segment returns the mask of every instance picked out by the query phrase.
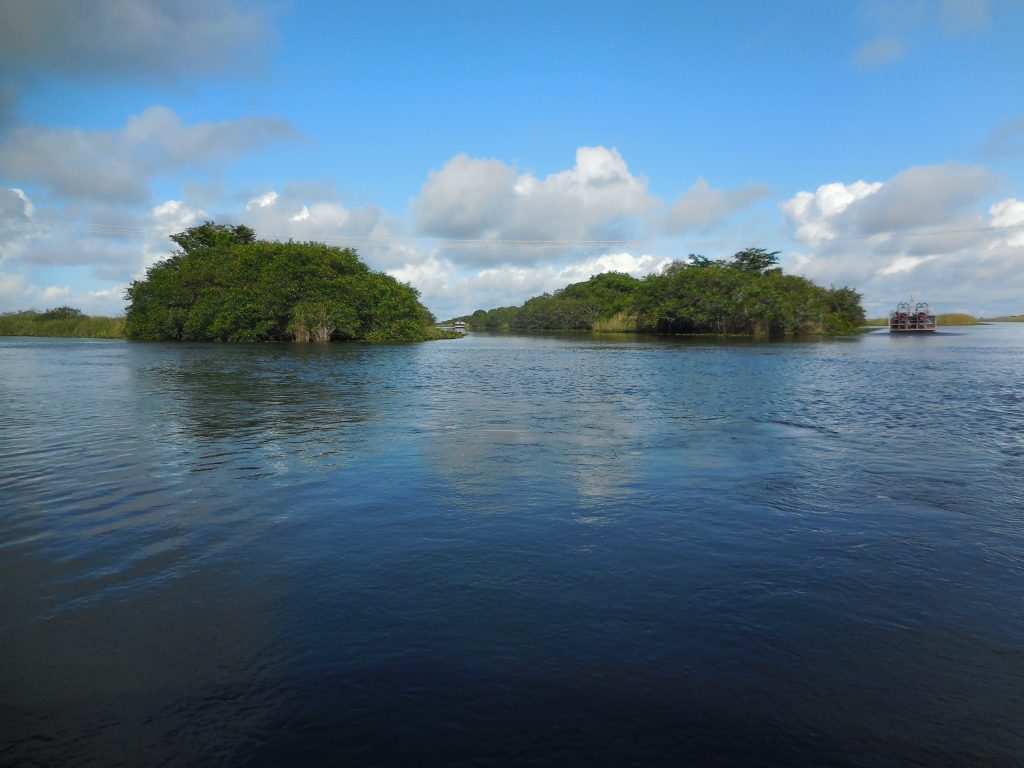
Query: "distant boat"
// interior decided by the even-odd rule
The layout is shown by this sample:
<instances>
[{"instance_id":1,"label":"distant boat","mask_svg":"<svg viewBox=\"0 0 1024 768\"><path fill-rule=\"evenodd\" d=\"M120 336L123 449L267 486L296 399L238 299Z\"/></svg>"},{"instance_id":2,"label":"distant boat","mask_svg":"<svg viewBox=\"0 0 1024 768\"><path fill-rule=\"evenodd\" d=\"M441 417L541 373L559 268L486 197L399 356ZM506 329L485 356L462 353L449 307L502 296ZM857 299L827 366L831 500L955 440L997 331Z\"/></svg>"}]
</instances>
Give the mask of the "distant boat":
<instances>
[{"instance_id":1,"label":"distant boat","mask_svg":"<svg viewBox=\"0 0 1024 768\"><path fill-rule=\"evenodd\" d=\"M901 302L889 316L889 333L905 333L934 332L937 328L936 316L927 303L919 302L912 306L909 302Z\"/></svg>"},{"instance_id":2,"label":"distant boat","mask_svg":"<svg viewBox=\"0 0 1024 768\"><path fill-rule=\"evenodd\" d=\"M463 321L457 321L455 322L454 323L454 329L457 330L465 330L467 324Z\"/></svg>"}]
</instances>

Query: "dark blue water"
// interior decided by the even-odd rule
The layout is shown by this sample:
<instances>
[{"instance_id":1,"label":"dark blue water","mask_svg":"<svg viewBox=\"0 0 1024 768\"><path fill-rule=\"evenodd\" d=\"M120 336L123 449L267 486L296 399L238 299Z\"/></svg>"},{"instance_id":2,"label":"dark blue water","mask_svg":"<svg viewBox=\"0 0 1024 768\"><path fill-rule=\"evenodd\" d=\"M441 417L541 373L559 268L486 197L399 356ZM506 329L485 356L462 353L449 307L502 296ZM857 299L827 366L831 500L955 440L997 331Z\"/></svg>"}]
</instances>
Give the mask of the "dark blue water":
<instances>
[{"instance_id":1,"label":"dark blue water","mask_svg":"<svg viewBox=\"0 0 1024 768\"><path fill-rule=\"evenodd\" d=\"M921 339L875 334L836 341L771 343L470 335L462 340L403 346L205 346L0 338L0 762L12 765L551 765L1020 766L1024 752L1024 324L966 328Z\"/></svg>"}]
</instances>

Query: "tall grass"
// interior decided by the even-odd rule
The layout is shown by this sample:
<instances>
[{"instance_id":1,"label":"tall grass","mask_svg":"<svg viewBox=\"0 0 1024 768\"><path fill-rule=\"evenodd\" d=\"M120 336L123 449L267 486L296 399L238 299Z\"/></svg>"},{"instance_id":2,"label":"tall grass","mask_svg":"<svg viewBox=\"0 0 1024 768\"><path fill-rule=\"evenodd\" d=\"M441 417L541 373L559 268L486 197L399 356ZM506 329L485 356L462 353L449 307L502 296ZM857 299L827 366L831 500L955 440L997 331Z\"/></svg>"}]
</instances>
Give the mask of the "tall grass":
<instances>
[{"instance_id":1,"label":"tall grass","mask_svg":"<svg viewBox=\"0 0 1024 768\"><path fill-rule=\"evenodd\" d=\"M626 312L620 312L607 318L595 320L592 325L592 331L596 332L615 333L632 333L636 332L638 327L637 316Z\"/></svg>"},{"instance_id":2,"label":"tall grass","mask_svg":"<svg viewBox=\"0 0 1024 768\"><path fill-rule=\"evenodd\" d=\"M938 315L936 319L939 326L950 326L971 325L978 324L979 320L972 315L965 313L943 313Z\"/></svg>"},{"instance_id":3,"label":"tall grass","mask_svg":"<svg viewBox=\"0 0 1024 768\"><path fill-rule=\"evenodd\" d=\"M69 317L48 317L43 313L32 310L0 314L0 336L11 336L63 337L78 338L124 338L125 321L123 317L88 316L84 315Z\"/></svg>"}]
</instances>

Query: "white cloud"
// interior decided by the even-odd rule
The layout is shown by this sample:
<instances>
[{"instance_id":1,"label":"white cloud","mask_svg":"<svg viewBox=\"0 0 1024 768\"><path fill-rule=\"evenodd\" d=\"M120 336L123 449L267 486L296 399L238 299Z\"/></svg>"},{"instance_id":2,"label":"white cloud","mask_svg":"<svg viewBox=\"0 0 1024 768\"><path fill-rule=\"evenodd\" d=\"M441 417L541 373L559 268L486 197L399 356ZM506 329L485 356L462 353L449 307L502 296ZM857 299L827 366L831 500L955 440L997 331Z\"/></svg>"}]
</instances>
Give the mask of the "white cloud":
<instances>
[{"instance_id":1,"label":"white cloud","mask_svg":"<svg viewBox=\"0 0 1024 768\"><path fill-rule=\"evenodd\" d=\"M28 226L31 221L35 206L21 189L0 187L0 261L13 257L24 242L28 232Z\"/></svg>"},{"instance_id":2,"label":"white cloud","mask_svg":"<svg viewBox=\"0 0 1024 768\"><path fill-rule=\"evenodd\" d=\"M509 265L489 267L467 274L452 262L434 253L416 263L388 272L398 279L409 282L421 290L424 302L441 319L469 313L477 309L489 309L501 306L519 305L531 297L563 288L568 284L584 281L595 275L610 271L623 272L638 277L657 271L672 260L665 257L648 254L635 255L627 252L588 255L563 265L551 262L532 265Z\"/></svg>"},{"instance_id":3,"label":"white cloud","mask_svg":"<svg viewBox=\"0 0 1024 768\"><path fill-rule=\"evenodd\" d=\"M256 208L264 208L273 205L278 198L278 193L272 190L268 192L253 198L245 205L247 212Z\"/></svg>"},{"instance_id":4,"label":"white cloud","mask_svg":"<svg viewBox=\"0 0 1024 768\"><path fill-rule=\"evenodd\" d=\"M471 238L496 237L505 223L514 215L516 200L516 175L513 168L496 159L475 159L465 155L455 155L439 170L430 172L418 198L412 202L412 211L420 230L433 235L452 238Z\"/></svg>"},{"instance_id":5,"label":"white cloud","mask_svg":"<svg viewBox=\"0 0 1024 768\"><path fill-rule=\"evenodd\" d=\"M968 304L975 313L992 315L1020 311L1020 297L1024 296L1024 246L1024 203L1012 197L988 205L986 199L996 187L994 175L979 166L944 164L908 168L884 182L831 183L822 185L814 192L801 191L779 206L792 222L795 236L806 248L785 255L783 266L823 284L849 285L863 292L870 311L881 312L886 305L912 293L939 306L963 308Z\"/></svg>"},{"instance_id":6,"label":"white cloud","mask_svg":"<svg viewBox=\"0 0 1024 768\"><path fill-rule=\"evenodd\" d=\"M0 272L0 310L5 309L13 309L17 308L17 302L24 292L24 276L4 272Z\"/></svg>"},{"instance_id":7,"label":"white cloud","mask_svg":"<svg viewBox=\"0 0 1024 768\"><path fill-rule=\"evenodd\" d=\"M182 200L172 199L156 205L150 209L142 246L142 257L138 262L132 278L141 278L149 266L170 256L178 247L169 239L171 235L176 234L201 223L207 219L207 213L201 208L190 205Z\"/></svg>"},{"instance_id":8,"label":"white cloud","mask_svg":"<svg viewBox=\"0 0 1024 768\"><path fill-rule=\"evenodd\" d=\"M109 288L90 291L88 293L89 297L107 302L114 300L120 300L123 296L127 285L116 285Z\"/></svg>"},{"instance_id":9,"label":"white cloud","mask_svg":"<svg viewBox=\"0 0 1024 768\"><path fill-rule=\"evenodd\" d=\"M573 168L539 178L530 173L519 173L509 165L495 159L473 159L461 154L451 159L438 171L431 172L411 207L419 231L437 237L455 239L479 239L533 243L539 246L580 241L619 238L630 228L631 219L655 206L658 201L648 193L646 179L634 176L617 150L603 147L579 147ZM458 262L473 264L534 261L539 255L534 249L483 248L455 250L448 256Z\"/></svg>"},{"instance_id":10,"label":"white cloud","mask_svg":"<svg viewBox=\"0 0 1024 768\"><path fill-rule=\"evenodd\" d=\"M980 199L994 189L997 180L994 174L984 167L954 163L911 167L900 172L882 186L875 194L868 196L851 208L857 231L867 233L889 232L925 226L944 225L978 203Z\"/></svg>"},{"instance_id":11,"label":"white cloud","mask_svg":"<svg viewBox=\"0 0 1024 768\"><path fill-rule=\"evenodd\" d=\"M0 188L0 225L24 223L30 220L34 211L34 205L22 189L12 188Z\"/></svg>"},{"instance_id":12,"label":"white cloud","mask_svg":"<svg viewBox=\"0 0 1024 768\"><path fill-rule=\"evenodd\" d=\"M669 231L675 233L697 230L705 230L720 224L731 215L745 208L768 193L764 185L750 184L730 190L713 189L704 178L699 178L688 191L679 197L673 205L666 219L666 226Z\"/></svg>"},{"instance_id":13,"label":"white cloud","mask_svg":"<svg viewBox=\"0 0 1024 768\"><path fill-rule=\"evenodd\" d=\"M592 276L607 272L619 272L629 274L635 277L641 277L659 271L671 262L670 258L647 254L634 255L626 252L595 255L566 265L555 273L547 290L555 290L568 284L589 280Z\"/></svg>"},{"instance_id":14,"label":"white cloud","mask_svg":"<svg viewBox=\"0 0 1024 768\"><path fill-rule=\"evenodd\" d=\"M181 73L199 73L248 67L260 61L277 36L260 5L240 5L232 0L91 0L85 4L60 0L5 0L0 28L0 68L25 79L40 71L82 79L98 76L126 78L174 78Z\"/></svg>"},{"instance_id":15,"label":"white cloud","mask_svg":"<svg viewBox=\"0 0 1024 768\"><path fill-rule=\"evenodd\" d=\"M0 138L0 172L18 182L40 184L58 197L126 203L147 201L150 178L187 168L217 166L238 155L259 149L271 141L294 135L291 127L281 119L255 117L184 125L173 110L160 106L154 106L129 118L122 129L110 131L85 131L75 128L54 128L31 125L19 125Z\"/></svg>"},{"instance_id":16,"label":"white cloud","mask_svg":"<svg viewBox=\"0 0 1024 768\"><path fill-rule=\"evenodd\" d=\"M1011 198L999 201L989 208L992 226L999 228L1014 228L1006 234L1005 244L1012 246L1024 246L1024 201Z\"/></svg>"},{"instance_id":17,"label":"white cloud","mask_svg":"<svg viewBox=\"0 0 1024 768\"><path fill-rule=\"evenodd\" d=\"M882 269L879 273L880 276L891 275L901 273L908 273L920 265L936 258L936 256L924 257L900 256L893 260L890 264Z\"/></svg>"},{"instance_id":18,"label":"white cloud","mask_svg":"<svg viewBox=\"0 0 1024 768\"><path fill-rule=\"evenodd\" d=\"M939 165L911 167L900 172L886 182L831 183L822 185L813 193L802 191L781 204L781 208L795 224L797 238L807 244L820 243L840 237L890 237L894 234L929 226L948 228L950 223L964 217L995 185L995 176L986 169L978 166L947 163Z\"/></svg>"},{"instance_id":19,"label":"white cloud","mask_svg":"<svg viewBox=\"0 0 1024 768\"><path fill-rule=\"evenodd\" d=\"M51 285L43 289L40 295L43 300L48 301L53 301L58 299L65 298L70 295L71 291L70 286L63 286Z\"/></svg>"},{"instance_id":20,"label":"white cloud","mask_svg":"<svg viewBox=\"0 0 1024 768\"><path fill-rule=\"evenodd\" d=\"M836 238L835 220L852 204L878 191L882 186L882 182L868 183L861 180L848 185L840 182L821 185L814 193L802 191L782 204L781 208L796 224L796 237L806 243L818 243Z\"/></svg>"}]
</instances>

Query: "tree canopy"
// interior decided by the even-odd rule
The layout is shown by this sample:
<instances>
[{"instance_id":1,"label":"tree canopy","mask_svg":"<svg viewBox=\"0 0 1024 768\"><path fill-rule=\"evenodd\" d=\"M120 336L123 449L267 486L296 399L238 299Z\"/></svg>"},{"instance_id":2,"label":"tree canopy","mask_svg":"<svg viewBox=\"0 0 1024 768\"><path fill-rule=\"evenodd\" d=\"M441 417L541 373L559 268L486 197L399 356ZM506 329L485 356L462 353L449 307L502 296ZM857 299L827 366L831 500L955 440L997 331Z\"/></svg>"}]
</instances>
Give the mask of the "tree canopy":
<instances>
[{"instance_id":1,"label":"tree canopy","mask_svg":"<svg viewBox=\"0 0 1024 768\"><path fill-rule=\"evenodd\" d=\"M333 340L410 341L434 337L431 328L434 318L419 300L417 290L385 274L369 270L353 249L330 246L316 242L275 242L258 240L252 228L207 222L170 237L180 247L172 256L149 267L144 279L133 281L127 290L126 333L130 338L199 341L326 341Z\"/></svg>"},{"instance_id":2,"label":"tree canopy","mask_svg":"<svg viewBox=\"0 0 1024 768\"><path fill-rule=\"evenodd\" d=\"M504 307L488 311L478 310L464 319L472 329L554 330L627 330L668 334L726 334L772 336L855 333L865 320L859 293L849 288L823 288L801 276L785 275L777 265L779 252L750 247L735 254L730 261L715 261L694 253L685 261L674 261L659 272L639 279L620 273L606 273L529 300L520 307Z\"/></svg>"}]
</instances>

